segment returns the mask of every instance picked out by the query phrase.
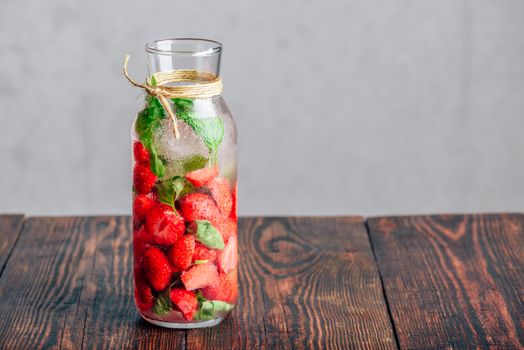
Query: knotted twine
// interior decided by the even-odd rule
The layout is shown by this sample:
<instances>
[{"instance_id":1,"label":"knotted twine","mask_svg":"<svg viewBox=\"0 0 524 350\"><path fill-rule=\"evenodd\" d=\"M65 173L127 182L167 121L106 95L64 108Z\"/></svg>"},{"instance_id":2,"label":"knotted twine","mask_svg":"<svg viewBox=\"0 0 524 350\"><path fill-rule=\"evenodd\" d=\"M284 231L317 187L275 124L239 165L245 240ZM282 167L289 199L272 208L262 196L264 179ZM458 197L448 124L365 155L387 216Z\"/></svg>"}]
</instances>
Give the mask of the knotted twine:
<instances>
[{"instance_id":1,"label":"knotted twine","mask_svg":"<svg viewBox=\"0 0 524 350\"><path fill-rule=\"evenodd\" d=\"M191 99L200 98L210 98L221 94L223 90L221 78L212 73L208 72L193 70L176 70L159 72L152 74L157 85L153 85L147 80L142 84L135 81L128 75L127 67L130 56L126 55L124 60L123 71L124 75L131 84L136 87L142 88L147 94L158 98L165 111L168 115L172 122L175 138L179 139L179 132L177 126L176 116L169 103L169 98L187 98ZM167 85L172 83L193 83L186 85Z\"/></svg>"}]
</instances>

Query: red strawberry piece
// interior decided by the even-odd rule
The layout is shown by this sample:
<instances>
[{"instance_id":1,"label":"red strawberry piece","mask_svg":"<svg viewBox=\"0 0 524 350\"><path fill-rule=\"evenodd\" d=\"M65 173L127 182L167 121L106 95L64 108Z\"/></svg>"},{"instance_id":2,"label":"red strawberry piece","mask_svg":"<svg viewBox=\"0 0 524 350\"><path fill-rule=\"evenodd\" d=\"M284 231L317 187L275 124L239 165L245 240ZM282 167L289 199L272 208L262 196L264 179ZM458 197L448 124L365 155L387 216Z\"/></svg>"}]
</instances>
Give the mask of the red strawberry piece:
<instances>
[{"instance_id":1,"label":"red strawberry piece","mask_svg":"<svg viewBox=\"0 0 524 350\"><path fill-rule=\"evenodd\" d=\"M216 250L208 248L203 245L199 243L197 243L195 247L192 259L192 263L198 260L203 261L207 260L208 261L213 261L216 259L217 255Z\"/></svg>"},{"instance_id":2,"label":"red strawberry piece","mask_svg":"<svg viewBox=\"0 0 524 350\"><path fill-rule=\"evenodd\" d=\"M217 166L209 167L200 169L187 173L185 177L192 185L199 187L205 185L214 179L218 174L219 170Z\"/></svg>"},{"instance_id":3,"label":"red strawberry piece","mask_svg":"<svg viewBox=\"0 0 524 350\"><path fill-rule=\"evenodd\" d=\"M135 271L135 278L134 289L135 301L137 306L139 310L143 311L147 311L151 309L153 305L154 301L154 297L152 293L151 287L149 285L147 281L142 275L140 270Z\"/></svg>"},{"instance_id":4,"label":"red strawberry piece","mask_svg":"<svg viewBox=\"0 0 524 350\"><path fill-rule=\"evenodd\" d=\"M228 243L227 242L231 236L237 236L237 222L234 220L230 218L225 218L220 224L218 228L219 231L222 236L224 242Z\"/></svg>"},{"instance_id":5,"label":"red strawberry piece","mask_svg":"<svg viewBox=\"0 0 524 350\"><path fill-rule=\"evenodd\" d=\"M137 163L135 166L133 176L133 182L135 190L140 194L146 194L150 192L153 188L155 184L156 180L155 174L151 171L150 166L146 163Z\"/></svg>"},{"instance_id":6,"label":"red strawberry piece","mask_svg":"<svg viewBox=\"0 0 524 350\"><path fill-rule=\"evenodd\" d=\"M226 274L224 273L220 274L218 285L210 287L206 287L202 289L202 293L205 298L211 300L220 300L229 303L234 304L238 296L238 286L237 269L235 269Z\"/></svg>"},{"instance_id":7,"label":"red strawberry piece","mask_svg":"<svg viewBox=\"0 0 524 350\"><path fill-rule=\"evenodd\" d=\"M226 217L230 215L233 204L233 199L230 190L229 181L225 178L218 178L211 182L208 186L212 197L216 202L222 214Z\"/></svg>"},{"instance_id":8,"label":"red strawberry piece","mask_svg":"<svg viewBox=\"0 0 524 350\"><path fill-rule=\"evenodd\" d=\"M237 247L237 238L233 235L228 241L228 242L223 250L219 252L218 257L218 265L221 271L227 273L231 270L235 269L237 265L238 260Z\"/></svg>"},{"instance_id":9,"label":"red strawberry piece","mask_svg":"<svg viewBox=\"0 0 524 350\"><path fill-rule=\"evenodd\" d=\"M185 271L181 275L181 279L183 283L187 290L193 290L201 288L208 286L215 286L219 280L219 276L217 268L214 264L209 262L209 263L198 265L196 265Z\"/></svg>"},{"instance_id":10,"label":"red strawberry piece","mask_svg":"<svg viewBox=\"0 0 524 350\"><path fill-rule=\"evenodd\" d=\"M174 244L185 231L185 223L183 217L174 211L172 207L164 204L159 204L148 211L146 218L145 226L148 233L152 236L155 243L166 246Z\"/></svg>"},{"instance_id":11,"label":"red strawberry piece","mask_svg":"<svg viewBox=\"0 0 524 350\"><path fill-rule=\"evenodd\" d=\"M156 205L156 201L153 199L145 195L141 194L136 196L133 205L133 213L134 217L137 221L141 221L145 218L147 213L152 207Z\"/></svg>"},{"instance_id":12,"label":"red strawberry piece","mask_svg":"<svg viewBox=\"0 0 524 350\"><path fill-rule=\"evenodd\" d=\"M143 266L144 272L152 287L157 291L162 291L168 287L172 276L172 271L167 258L162 250L156 247L150 247L144 254L143 262Z\"/></svg>"},{"instance_id":13,"label":"red strawberry piece","mask_svg":"<svg viewBox=\"0 0 524 350\"><path fill-rule=\"evenodd\" d=\"M186 290L182 288L173 288L170 293L170 297L173 304L183 313L184 317L188 320L192 320L193 316L196 311L198 307L198 301L195 293L191 291Z\"/></svg>"},{"instance_id":14,"label":"red strawberry piece","mask_svg":"<svg viewBox=\"0 0 524 350\"><path fill-rule=\"evenodd\" d=\"M148 152L141 142L137 141L135 142L134 143L133 148L134 158L136 162L149 162L150 157Z\"/></svg>"},{"instance_id":15,"label":"red strawberry piece","mask_svg":"<svg viewBox=\"0 0 524 350\"><path fill-rule=\"evenodd\" d=\"M235 186L232 192L232 206L231 211L229 217L234 220L237 221L237 215L238 189L237 184L235 184Z\"/></svg>"},{"instance_id":16,"label":"red strawberry piece","mask_svg":"<svg viewBox=\"0 0 524 350\"><path fill-rule=\"evenodd\" d=\"M143 227L141 229L134 231L133 238L133 248L135 261L139 262L142 260L143 254L150 246L151 241L152 243L152 238Z\"/></svg>"},{"instance_id":17,"label":"red strawberry piece","mask_svg":"<svg viewBox=\"0 0 524 350\"><path fill-rule=\"evenodd\" d=\"M209 195L202 193L191 193L181 198L179 203L182 214L187 221L204 220L210 221L212 225L216 227L221 220L221 214L214 200Z\"/></svg>"},{"instance_id":18,"label":"red strawberry piece","mask_svg":"<svg viewBox=\"0 0 524 350\"><path fill-rule=\"evenodd\" d=\"M195 247L195 240L193 235L182 235L169 250L168 255L170 261L173 267L177 271L182 271L188 268L191 264L192 259Z\"/></svg>"}]
</instances>

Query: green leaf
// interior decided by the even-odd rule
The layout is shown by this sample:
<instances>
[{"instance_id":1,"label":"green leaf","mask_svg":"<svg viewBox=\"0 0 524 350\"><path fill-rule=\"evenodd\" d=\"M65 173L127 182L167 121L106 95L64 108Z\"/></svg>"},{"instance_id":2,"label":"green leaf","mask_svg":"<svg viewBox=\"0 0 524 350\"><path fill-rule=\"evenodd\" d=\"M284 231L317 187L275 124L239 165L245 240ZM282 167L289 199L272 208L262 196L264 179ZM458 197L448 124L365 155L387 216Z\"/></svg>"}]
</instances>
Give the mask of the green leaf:
<instances>
[{"instance_id":1,"label":"green leaf","mask_svg":"<svg viewBox=\"0 0 524 350\"><path fill-rule=\"evenodd\" d=\"M150 158L150 165L151 169L156 176L160 178L164 177L165 171L165 163L159 155L154 147L149 148Z\"/></svg>"},{"instance_id":2,"label":"green leaf","mask_svg":"<svg viewBox=\"0 0 524 350\"><path fill-rule=\"evenodd\" d=\"M203 295L201 291L197 291L196 296L197 294L197 300L199 304L207 300Z\"/></svg>"},{"instance_id":3,"label":"green leaf","mask_svg":"<svg viewBox=\"0 0 524 350\"><path fill-rule=\"evenodd\" d=\"M172 309L170 297L170 292L169 288L168 288L157 297L154 303L152 310L155 314L161 315L165 315L167 313Z\"/></svg>"},{"instance_id":4,"label":"green leaf","mask_svg":"<svg viewBox=\"0 0 524 350\"><path fill-rule=\"evenodd\" d=\"M150 159L151 169L157 177L163 177L165 173L165 165L163 161L159 156L154 146L153 141L155 131L160 127L162 121L165 117L164 110L157 98L150 96L146 96L146 106L143 110L139 112L135 125L135 129L140 141L148 151L150 155Z\"/></svg>"},{"instance_id":5,"label":"green leaf","mask_svg":"<svg viewBox=\"0 0 524 350\"><path fill-rule=\"evenodd\" d=\"M186 181L184 177L176 176L158 183L156 186L157 190L158 198L160 202L170 205L174 208L174 202L180 198L183 195L192 191L192 185Z\"/></svg>"},{"instance_id":6,"label":"green leaf","mask_svg":"<svg viewBox=\"0 0 524 350\"><path fill-rule=\"evenodd\" d=\"M224 243L223 239L221 235L211 223L207 220L195 220L196 230L195 235L196 233L196 240L205 245L206 247L220 250L224 249Z\"/></svg>"},{"instance_id":7,"label":"green leaf","mask_svg":"<svg viewBox=\"0 0 524 350\"><path fill-rule=\"evenodd\" d=\"M214 318L218 312L228 312L233 309L234 305L221 301L217 300L210 301L203 297L200 291L197 294L198 304L199 302L199 307L198 311L194 317L195 320L206 320Z\"/></svg>"},{"instance_id":8,"label":"green leaf","mask_svg":"<svg viewBox=\"0 0 524 350\"><path fill-rule=\"evenodd\" d=\"M189 172L200 169L205 167L208 161L209 160L205 157L201 155L194 155L194 156L184 159L182 167L185 172Z\"/></svg>"},{"instance_id":9,"label":"green leaf","mask_svg":"<svg viewBox=\"0 0 524 350\"><path fill-rule=\"evenodd\" d=\"M209 260L195 260L194 264L196 265L203 264L207 263Z\"/></svg>"},{"instance_id":10,"label":"green leaf","mask_svg":"<svg viewBox=\"0 0 524 350\"><path fill-rule=\"evenodd\" d=\"M222 118L218 117L201 119L194 117L193 101L190 99L173 98L173 102L176 109L176 113L177 117L187 123L202 140L209 150L214 160L216 159L218 148L223 139L224 133L224 126Z\"/></svg>"}]
</instances>

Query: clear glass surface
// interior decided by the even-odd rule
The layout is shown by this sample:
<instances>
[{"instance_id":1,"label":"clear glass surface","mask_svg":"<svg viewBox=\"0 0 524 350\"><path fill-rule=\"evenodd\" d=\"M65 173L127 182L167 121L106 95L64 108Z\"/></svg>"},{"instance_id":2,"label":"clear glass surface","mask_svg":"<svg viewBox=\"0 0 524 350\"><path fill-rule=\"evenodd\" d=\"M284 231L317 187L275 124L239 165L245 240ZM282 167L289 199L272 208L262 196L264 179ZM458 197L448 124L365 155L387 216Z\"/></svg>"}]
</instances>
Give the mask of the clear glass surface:
<instances>
[{"instance_id":1,"label":"clear glass surface","mask_svg":"<svg viewBox=\"0 0 524 350\"><path fill-rule=\"evenodd\" d=\"M172 107L179 117L177 123L181 138L175 139L172 123L155 98L147 96L144 110L139 112L132 127L133 153L133 229L135 302L140 315L149 322L168 328L200 328L218 324L232 311L238 295L237 265L238 261L237 244L237 133L235 123L223 98L219 96L203 99L171 99ZM219 74L221 45L214 41L195 39L171 39L158 41L145 45L150 76L157 72L181 69L192 69Z\"/></svg>"}]
</instances>

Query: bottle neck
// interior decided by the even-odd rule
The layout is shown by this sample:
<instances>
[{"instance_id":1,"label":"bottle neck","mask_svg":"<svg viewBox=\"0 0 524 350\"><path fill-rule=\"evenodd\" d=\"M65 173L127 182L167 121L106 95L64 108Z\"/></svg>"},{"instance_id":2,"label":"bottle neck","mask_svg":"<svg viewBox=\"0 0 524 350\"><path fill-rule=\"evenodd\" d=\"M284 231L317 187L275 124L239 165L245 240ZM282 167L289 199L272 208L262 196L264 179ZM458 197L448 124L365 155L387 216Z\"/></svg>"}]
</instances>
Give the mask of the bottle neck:
<instances>
[{"instance_id":1,"label":"bottle neck","mask_svg":"<svg viewBox=\"0 0 524 350\"><path fill-rule=\"evenodd\" d=\"M148 66L148 75L149 77L156 73L161 72L177 70L193 70L210 73L219 76L221 53L222 46L218 42L202 39L165 39L146 44L146 50Z\"/></svg>"}]
</instances>

